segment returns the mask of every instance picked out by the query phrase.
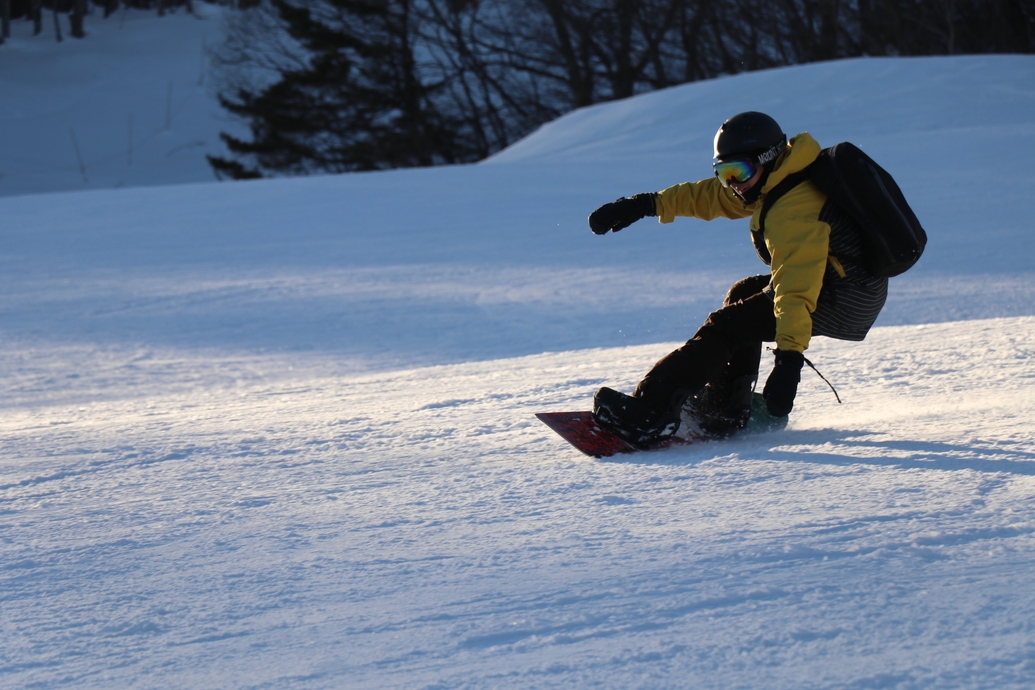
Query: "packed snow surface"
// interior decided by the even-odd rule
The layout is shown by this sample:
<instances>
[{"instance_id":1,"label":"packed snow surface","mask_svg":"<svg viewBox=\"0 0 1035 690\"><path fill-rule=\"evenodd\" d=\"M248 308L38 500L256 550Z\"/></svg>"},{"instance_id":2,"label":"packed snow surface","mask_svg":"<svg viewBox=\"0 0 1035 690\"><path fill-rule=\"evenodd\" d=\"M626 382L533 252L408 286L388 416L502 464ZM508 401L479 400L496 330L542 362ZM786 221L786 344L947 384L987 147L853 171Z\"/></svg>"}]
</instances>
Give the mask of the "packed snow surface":
<instances>
[{"instance_id":1,"label":"packed snow surface","mask_svg":"<svg viewBox=\"0 0 1035 690\"><path fill-rule=\"evenodd\" d=\"M1035 279L1030 204L1035 154L1035 57L844 60L696 83L571 113L480 165L241 183L210 183L207 169L179 167L177 153L135 158L122 178L18 185L0 204L0 687L199 687L1030 688L1035 682ZM592 236L584 217L602 201L709 175L711 137L722 119L747 108L771 112L791 134L808 130L823 144L853 140L895 174L931 236L919 266L892 282L890 304L863 344L816 339L807 354L837 387L844 404L808 369L787 430L601 461L581 456L533 417L535 411L585 409L601 384L629 390L656 359L689 336L735 280L760 271L744 221L642 221L617 235ZM59 80L80 59L101 72L110 59L138 77L196 69L205 23L194 19L191 41L165 21L130 14L121 30L91 18L92 38L55 44L22 36L0 47L0 120L10 125L13 81L33 84L17 107L39 114L49 99L90 114L135 102L116 81ZM119 60L118 35L159 47L152 62ZM190 121L172 126L219 132L209 93ZM70 146L62 136L36 138L41 170ZM82 133L102 124L80 113Z\"/></svg>"}]
</instances>

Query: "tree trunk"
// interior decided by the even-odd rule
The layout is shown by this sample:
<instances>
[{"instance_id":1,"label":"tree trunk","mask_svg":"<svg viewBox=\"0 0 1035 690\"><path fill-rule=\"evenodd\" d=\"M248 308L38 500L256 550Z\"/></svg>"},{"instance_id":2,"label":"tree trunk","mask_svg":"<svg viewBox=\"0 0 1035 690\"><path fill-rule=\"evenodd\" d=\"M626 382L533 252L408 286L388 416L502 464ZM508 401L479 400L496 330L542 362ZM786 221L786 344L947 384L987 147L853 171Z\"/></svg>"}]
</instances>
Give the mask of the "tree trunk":
<instances>
[{"instance_id":1,"label":"tree trunk","mask_svg":"<svg viewBox=\"0 0 1035 690\"><path fill-rule=\"evenodd\" d=\"M33 35L36 36L42 32L42 0L30 0L30 13L33 23Z\"/></svg>"},{"instance_id":2,"label":"tree trunk","mask_svg":"<svg viewBox=\"0 0 1035 690\"><path fill-rule=\"evenodd\" d=\"M69 16L71 30L70 32L73 38L85 38L84 21L86 9L86 0L73 0L72 7Z\"/></svg>"},{"instance_id":3,"label":"tree trunk","mask_svg":"<svg viewBox=\"0 0 1035 690\"><path fill-rule=\"evenodd\" d=\"M951 55L955 54L956 47L955 24L955 4L954 0L948 0L944 5L944 13L946 25L946 48L947 54Z\"/></svg>"},{"instance_id":4,"label":"tree trunk","mask_svg":"<svg viewBox=\"0 0 1035 690\"><path fill-rule=\"evenodd\" d=\"M11 15L10 0L0 0L0 43L3 43L4 39L10 38L10 25Z\"/></svg>"},{"instance_id":5,"label":"tree trunk","mask_svg":"<svg viewBox=\"0 0 1035 690\"><path fill-rule=\"evenodd\" d=\"M55 33L55 37L57 42L62 42L63 38L60 27L59 19L56 7L53 11L53 16Z\"/></svg>"}]
</instances>

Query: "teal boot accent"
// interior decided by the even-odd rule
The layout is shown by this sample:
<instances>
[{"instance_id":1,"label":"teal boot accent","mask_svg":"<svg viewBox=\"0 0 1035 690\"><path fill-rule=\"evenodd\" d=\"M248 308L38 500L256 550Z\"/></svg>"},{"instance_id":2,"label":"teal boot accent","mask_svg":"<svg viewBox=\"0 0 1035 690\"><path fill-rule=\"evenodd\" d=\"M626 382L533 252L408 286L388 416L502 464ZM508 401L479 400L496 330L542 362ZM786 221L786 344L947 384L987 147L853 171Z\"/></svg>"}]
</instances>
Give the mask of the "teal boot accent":
<instances>
[{"instance_id":1,"label":"teal boot accent","mask_svg":"<svg viewBox=\"0 0 1035 690\"><path fill-rule=\"evenodd\" d=\"M765 402L761 394L756 392L752 394L751 405L751 412L750 417L744 431L751 433L758 432L756 433L781 430L786 427L789 419L789 416L778 417L774 416L769 413Z\"/></svg>"}]
</instances>

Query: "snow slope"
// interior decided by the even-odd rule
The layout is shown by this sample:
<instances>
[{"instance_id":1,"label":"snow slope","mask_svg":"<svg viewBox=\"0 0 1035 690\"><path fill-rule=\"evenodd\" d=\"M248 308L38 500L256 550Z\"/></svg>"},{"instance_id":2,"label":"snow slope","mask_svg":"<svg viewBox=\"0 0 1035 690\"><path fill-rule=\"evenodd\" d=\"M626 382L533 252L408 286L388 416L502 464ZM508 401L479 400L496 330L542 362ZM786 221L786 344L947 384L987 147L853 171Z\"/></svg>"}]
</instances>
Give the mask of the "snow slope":
<instances>
[{"instance_id":1,"label":"snow slope","mask_svg":"<svg viewBox=\"0 0 1035 690\"><path fill-rule=\"evenodd\" d=\"M919 60L862 60L798 67L695 84L572 113L481 165L372 174L11 196L0 199L0 685L7 687L373 687L1026 688L1035 680L1035 503L1035 320L1029 204L1035 104L1035 58L1002 56ZM893 282L891 302L870 337L861 345L818 339L808 354L839 389L843 405L809 372L790 423L782 432L603 461L580 457L531 416L537 410L583 408L600 384L629 389L650 364L691 332L735 279L760 270L743 223L640 223L615 236L593 237L584 216L601 201L708 175L709 140L720 120L746 106L771 111L791 131L809 130L822 142L854 140L895 173L932 237L920 266Z\"/></svg>"},{"instance_id":2,"label":"snow slope","mask_svg":"<svg viewBox=\"0 0 1035 690\"><path fill-rule=\"evenodd\" d=\"M216 100L208 50L218 44L222 31L220 8L196 1L193 16L180 9L160 19L155 13L123 8L105 20L96 6L85 20L86 39L71 39L62 18L63 41L57 44L49 15L39 36L32 37L32 23L19 19L12 23L12 37L0 47L0 125L4 134L0 151L0 196L46 192L209 181L215 179L204 154L225 155L219 132L243 135L242 126L225 115Z\"/></svg>"},{"instance_id":3,"label":"snow slope","mask_svg":"<svg viewBox=\"0 0 1035 690\"><path fill-rule=\"evenodd\" d=\"M4 674L6 686L147 687L929 687L1028 688L1035 669L1032 644L1035 462L1032 317L880 329L860 347L824 342L815 357L842 384L843 408L817 382L807 378L792 426L781 433L601 462L578 456L532 420L533 410L581 407L600 383L629 384L666 346L580 351L354 376L316 370L284 376L282 359L177 359L148 352L93 368L78 401L8 405L2 423L4 450Z\"/></svg>"}]
</instances>

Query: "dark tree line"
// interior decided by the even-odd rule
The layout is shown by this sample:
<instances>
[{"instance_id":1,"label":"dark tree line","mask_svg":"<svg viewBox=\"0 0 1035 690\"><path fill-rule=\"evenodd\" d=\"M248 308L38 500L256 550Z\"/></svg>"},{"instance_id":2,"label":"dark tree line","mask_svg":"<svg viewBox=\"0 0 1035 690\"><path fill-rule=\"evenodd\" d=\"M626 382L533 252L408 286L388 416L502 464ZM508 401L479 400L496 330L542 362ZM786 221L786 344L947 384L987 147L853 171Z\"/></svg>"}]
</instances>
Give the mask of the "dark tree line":
<instances>
[{"instance_id":1,"label":"dark tree line","mask_svg":"<svg viewBox=\"0 0 1035 690\"><path fill-rule=\"evenodd\" d=\"M220 100L228 110L250 124L251 140L223 135L233 157L209 159L218 175L235 178L418 166L478 160L501 149L540 125L572 109L690 81L770 67L857 56L1035 52L1035 0L271 0L242 15L266 12L261 32L238 36L237 50L222 50L222 65L242 67L265 61L267 80L229 80Z\"/></svg>"},{"instance_id":2,"label":"dark tree line","mask_svg":"<svg viewBox=\"0 0 1035 690\"><path fill-rule=\"evenodd\" d=\"M84 27L85 19L92 5L101 11L105 19L122 7L141 9L155 9L160 15L179 7L185 7L189 11L193 11L192 0L88 0L29 0L0 0L0 44L6 38L10 38L10 21L18 19L25 19L34 23L34 36L43 32L45 11L52 14L55 36L58 41L64 40L58 19L59 14L67 15L70 35L75 38L84 38L86 34Z\"/></svg>"}]
</instances>

